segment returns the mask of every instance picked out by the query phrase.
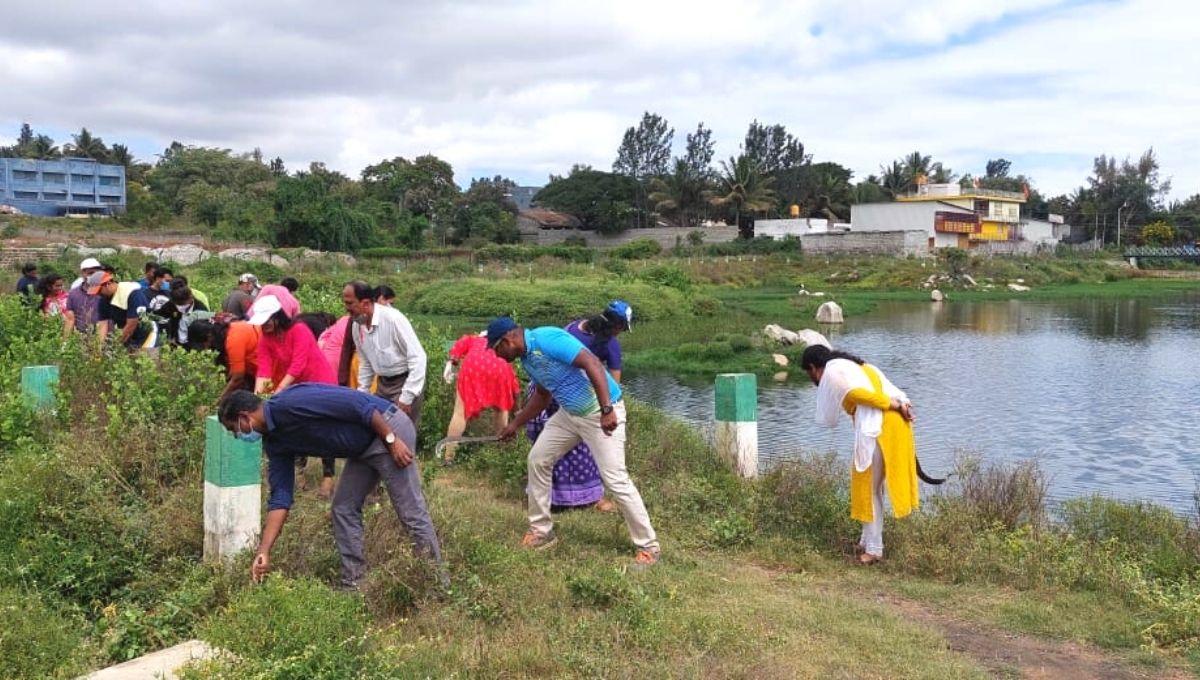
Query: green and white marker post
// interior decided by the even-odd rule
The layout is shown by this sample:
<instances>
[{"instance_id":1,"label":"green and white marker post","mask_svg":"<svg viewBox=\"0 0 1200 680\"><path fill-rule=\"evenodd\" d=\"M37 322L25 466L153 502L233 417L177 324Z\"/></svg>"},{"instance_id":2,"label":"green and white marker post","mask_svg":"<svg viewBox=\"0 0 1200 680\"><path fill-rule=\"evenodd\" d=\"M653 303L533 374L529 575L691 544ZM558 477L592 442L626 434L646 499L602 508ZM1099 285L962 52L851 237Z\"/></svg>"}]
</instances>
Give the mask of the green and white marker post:
<instances>
[{"instance_id":1,"label":"green and white marker post","mask_svg":"<svg viewBox=\"0 0 1200 680\"><path fill-rule=\"evenodd\" d=\"M740 477L750 479L758 476L757 377L751 373L736 374L719 374L715 379L715 437L718 454L731 465Z\"/></svg>"},{"instance_id":2,"label":"green and white marker post","mask_svg":"<svg viewBox=\"0 0 1200 680\"><path fill-rule=\"evenodd\" d=\"M205 561L227 561L244 549L257 547L261 524L261 443L240 441L224 428L215 416L208 416L205 426L204 495L204 542L203 553Z\"/></svg>"},{"instance_id":3,"label":"green and white marker post","mask_svg":"<svg viewBox=\"0 0 1200 680\"><path fill-rule=\"evenodd\" d=\"M34 411L53 410L56 405L56 399L55 390L59 382L59 366L49 365L47 366L28 366L22 368L20 385L23 401L26 407Z\"/></svg>"}]
</instances>

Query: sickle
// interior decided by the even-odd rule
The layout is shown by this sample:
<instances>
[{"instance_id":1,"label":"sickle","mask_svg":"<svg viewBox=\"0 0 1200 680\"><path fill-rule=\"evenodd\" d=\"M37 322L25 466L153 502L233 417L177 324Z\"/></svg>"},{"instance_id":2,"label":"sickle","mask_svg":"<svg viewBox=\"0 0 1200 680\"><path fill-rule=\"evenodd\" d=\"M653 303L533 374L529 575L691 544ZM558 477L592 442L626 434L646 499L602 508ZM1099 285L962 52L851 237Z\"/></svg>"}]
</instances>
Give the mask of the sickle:
<instances>
[{"instance_id":1,"label":"sickle","mask_svg":"<svg viewBox=\"0 0 1200 680\"><path fill-rule=\"evenodd\" d=\"M435 444L434 453L435 458L440 458L445 447L450 444L474 443L495 442L499 441L498 436L491 436L467 437L446 437Z\"/></svg>"}]
</instances>

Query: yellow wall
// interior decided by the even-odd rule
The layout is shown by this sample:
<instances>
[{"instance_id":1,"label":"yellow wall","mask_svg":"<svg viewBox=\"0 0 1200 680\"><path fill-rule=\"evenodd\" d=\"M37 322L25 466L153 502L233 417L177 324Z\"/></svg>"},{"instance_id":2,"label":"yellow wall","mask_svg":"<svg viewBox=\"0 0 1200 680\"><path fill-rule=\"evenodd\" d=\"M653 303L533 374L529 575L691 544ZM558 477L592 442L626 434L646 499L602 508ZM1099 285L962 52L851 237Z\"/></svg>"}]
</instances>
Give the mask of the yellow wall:
<instances>
[{"instance_id":1,"label":"yellow wall","mask_svg":"<svg viewBox=\"0 0 1200 680\"><path fill-rule=\"evenodd\" d=\"M1006 223L984 221L981 225L981 231L975 234L971 234L971 240L976 241L1003 241L1009 239L1010 231L1010 225Z\"/></svg>"}]
</instances>

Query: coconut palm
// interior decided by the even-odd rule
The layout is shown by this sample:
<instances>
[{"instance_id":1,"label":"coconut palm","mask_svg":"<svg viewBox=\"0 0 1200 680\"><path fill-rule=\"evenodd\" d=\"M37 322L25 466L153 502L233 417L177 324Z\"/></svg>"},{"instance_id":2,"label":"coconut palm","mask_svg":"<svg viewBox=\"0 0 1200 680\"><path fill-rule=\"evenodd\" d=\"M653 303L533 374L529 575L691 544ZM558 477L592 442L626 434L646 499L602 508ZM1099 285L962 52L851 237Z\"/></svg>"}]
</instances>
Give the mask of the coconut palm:
<instances>
[{"instance_id":1,"label":"coconut palm","mask_svg":"<svg viewBox=\"0 0 1200 680\"><path fill-rule=\"evenodd\" d=\"M905 166L899 161L893 161L890 166L880 166L880 185L887 194L893 199L909 190L910 184Z\"/></svg>"},{"instance_id":2,"label":"coconut palm","mask_svg":"<svg viewBox=\"0 0 1200 680\"><path fill-rule=\"evenodd\" d=\"M73 135L73 143L66 145L64 151L69 155L82 158L89 158L99 161L103 161L107 159L109 152L102 139L92 135L85 126L79 134Z\"/></svg>"},{"instance_id":3,"label":"coconut palm","mask_svg":"<svg viewBox=\"0 0 1200 680\"><path fill-rule=\"evenodd\" d=\"M28 146L29 157L40 159L51 159L58 158L61 154L60 149L54 144L53 139L46 135L42 134L34 138Z\"/></svg>"},{"instance_id":4,"label":"coconut palm","mask_svg":"<svg viewBox=\"0 0 1200 680\"><path fill-rule=\"evenodd\" d=\"M698 223L700 213L705 201L706 182L685 159L680 158L675 160L673 172L662 177L653 178L650 183L651 192L648 197L654 210L666 214L675 214L683 226L692 227Z\"/></svg>"},{"instance_id":5,"label":"coconut palm","mask_svg":"<svg viewBox=\"0 0 1200 680\"><path fill-rule=\"evenodd\" d=\"M764 174L759 163L747 155L743 154L721 162L722 169L716 194L709 200L715 205L733 207L735 216L735 223L741 226L740 217L742 211L756 211L767 210L773 205L775 193L772 187L775 179Z\"/></svg>"}]
</instances>

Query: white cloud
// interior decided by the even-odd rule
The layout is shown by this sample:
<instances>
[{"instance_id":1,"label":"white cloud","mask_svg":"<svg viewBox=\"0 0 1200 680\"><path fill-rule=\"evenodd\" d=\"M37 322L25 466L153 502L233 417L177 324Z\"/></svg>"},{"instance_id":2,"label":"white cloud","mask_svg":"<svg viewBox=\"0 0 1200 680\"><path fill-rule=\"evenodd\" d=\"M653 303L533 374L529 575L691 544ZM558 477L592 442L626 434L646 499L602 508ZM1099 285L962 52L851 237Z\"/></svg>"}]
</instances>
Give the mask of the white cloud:
<instances>
[{"instance_id":1,"label":"white cloud","mask_svg":"<svg viewBox=\"0 0 1200 680\"><path fill-rule=\"evenodd\" d=\"M734 153L749 121L780 122L800 137L817 159L841 162L863 176L903 153L920 148L960 171L979 171L988 157L1022 158L1013 169L1033 176L1046 193L1066 192L1083 183L1095 154L1136 155L1153 144L1178 196L1200 191L1200 146L1190 125L1200 102L1190 35L1200 8L1158 0L1082 4L1068 0L1003 0L985 3L938 0L917 4L881 0L721 4L712 0L650 2L568 3L533 0L503 3L462 0L440 3L120 3L103 7L65 3L56 11L26 3L10 7L0 31L0 121L6 136L26 119L36 128L71 130L85 125L109 141L144 139L146 156L177 140L280 155L293 169L318 159L350 175L383 158L432 152L452 162L463 184L475 173L500 171L535 183L578 162L608 168L623 130L648 109L668 117L680 140L701 119L714 129L720 157Z\"/></svg>"}]
</instances>

